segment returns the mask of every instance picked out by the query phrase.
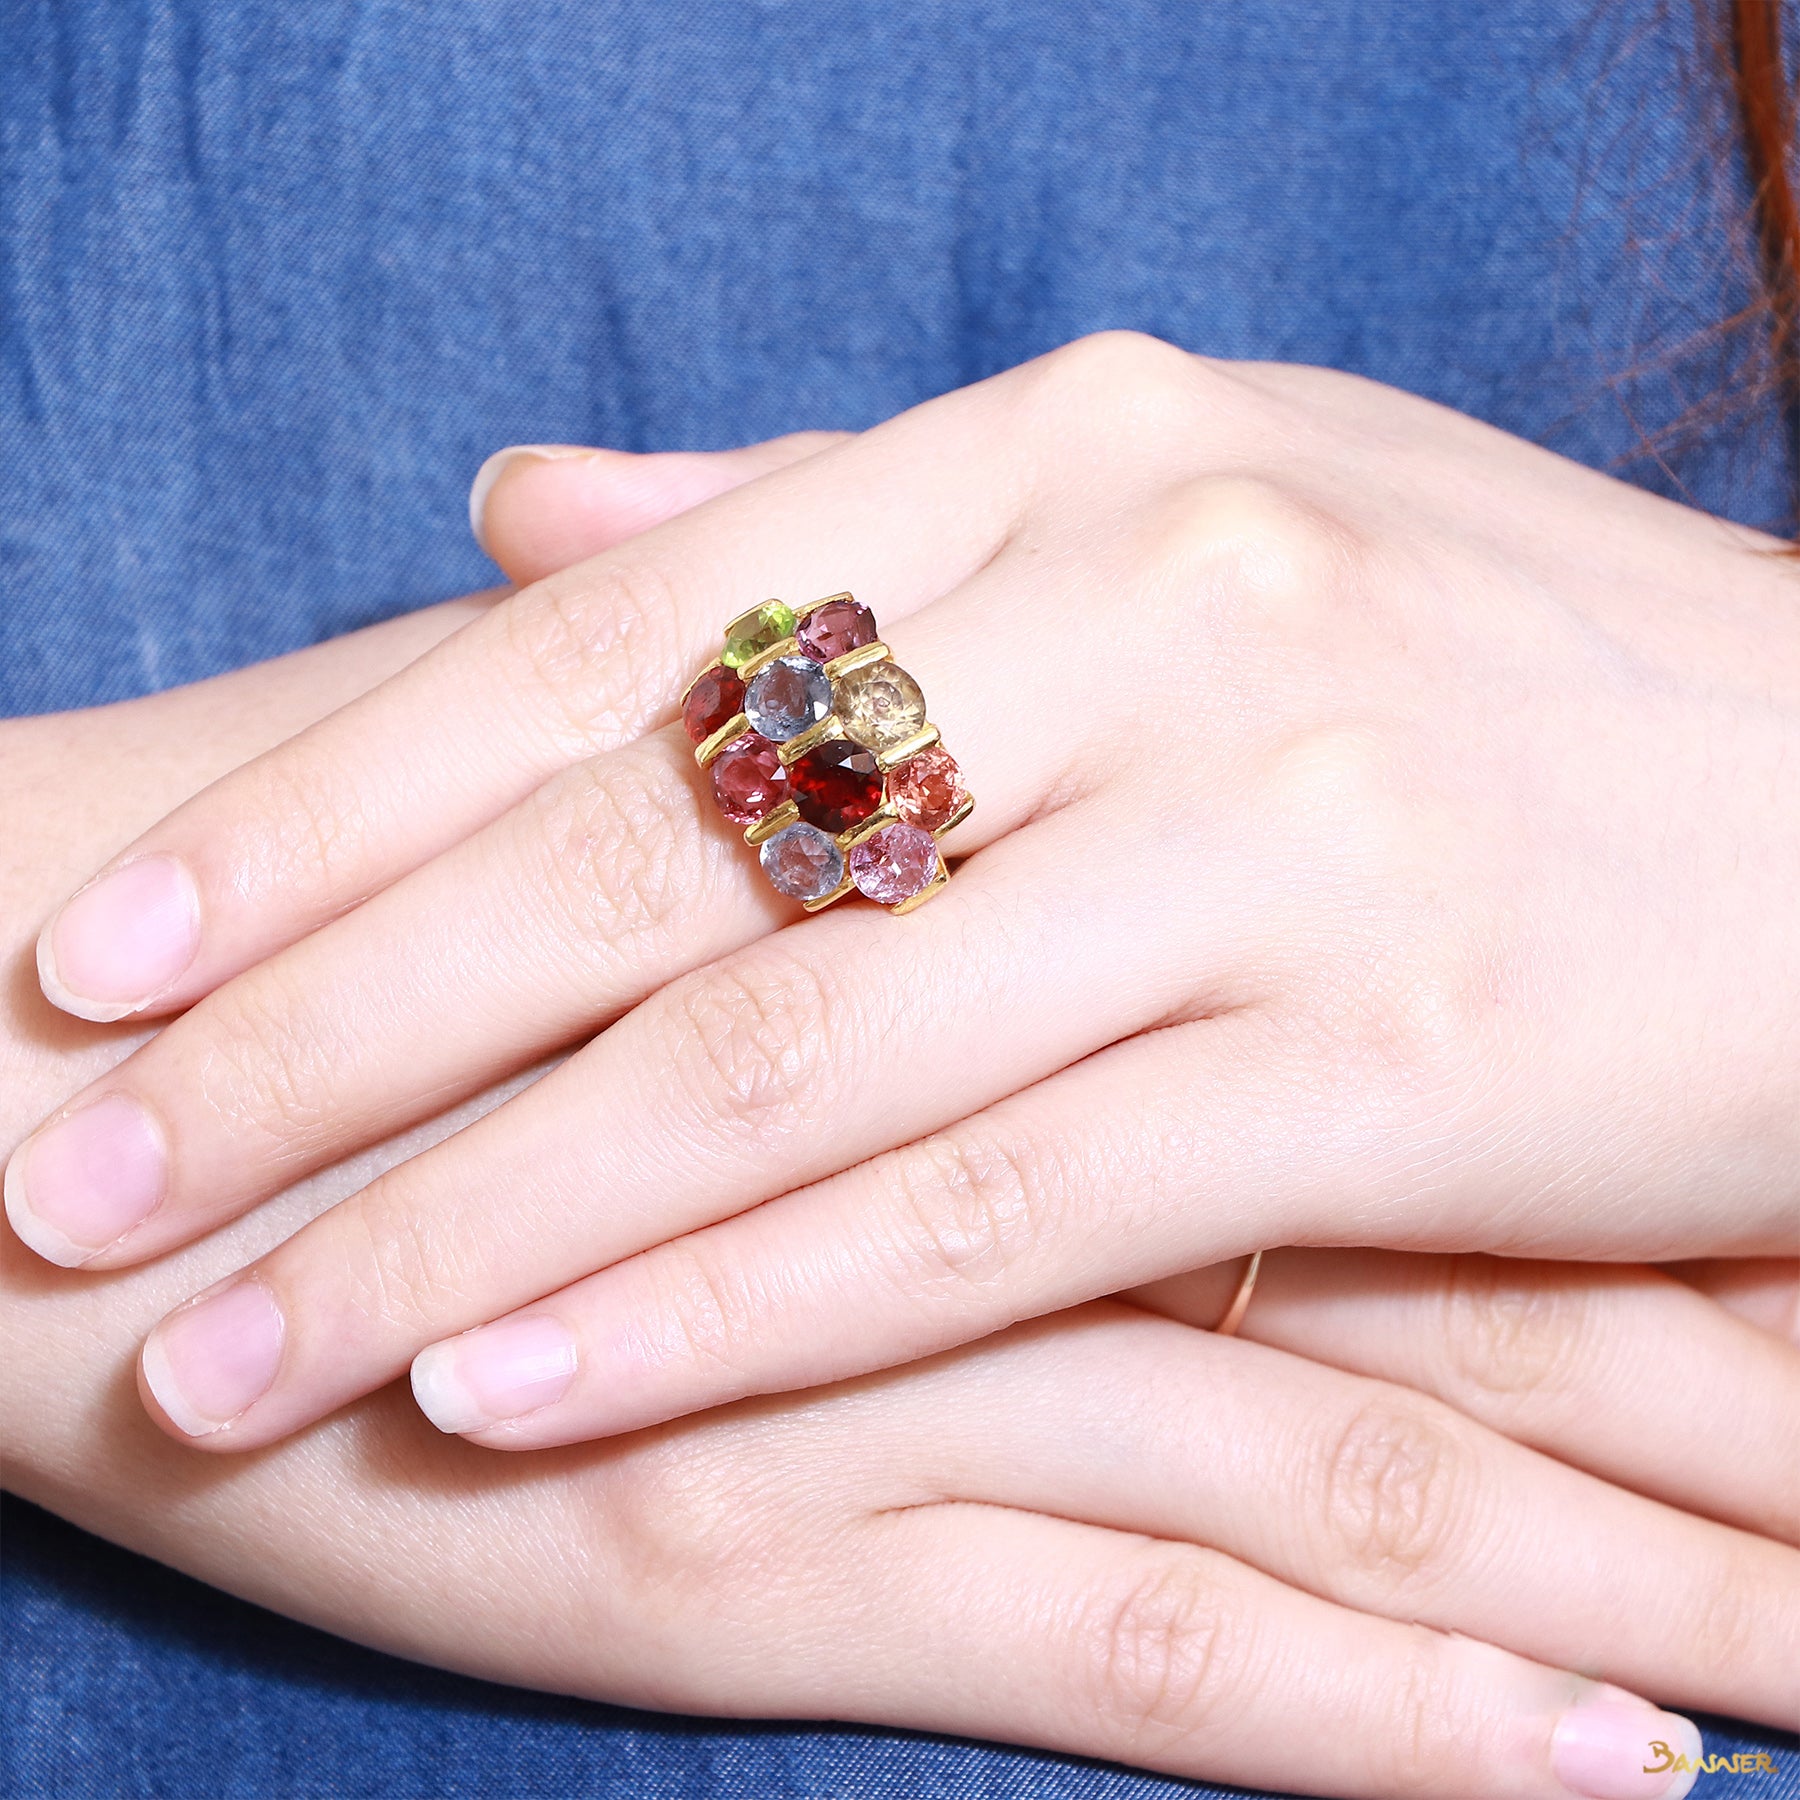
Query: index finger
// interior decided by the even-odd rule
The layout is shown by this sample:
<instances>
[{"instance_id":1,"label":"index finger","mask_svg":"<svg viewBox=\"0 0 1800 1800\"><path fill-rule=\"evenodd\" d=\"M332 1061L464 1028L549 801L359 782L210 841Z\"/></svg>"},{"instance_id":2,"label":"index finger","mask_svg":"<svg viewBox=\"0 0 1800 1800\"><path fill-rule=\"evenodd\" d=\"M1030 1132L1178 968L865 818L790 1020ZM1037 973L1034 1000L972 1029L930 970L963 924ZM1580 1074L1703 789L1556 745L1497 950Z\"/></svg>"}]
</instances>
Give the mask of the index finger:
<instances>
[{"instance_id":1,"label":"index finger","mask_svg":"<svg viewBox=\"0 0 1800 1800\"><path fill-rule=\"evenodd\" d=\"M1024 481L1006 424L1008 377L927 404L799 465L759 479L516 595L398 676L204 791L136 841L50 920L38 943L43 991L62 1009L97 1021L178 1010L468 836L566 766L637 738L672 715L683 683L717 642L721 620L775 593L800 599L853 587L879 592L885 617L902 617L959 583L1005 541Z\"/></svg>"}]
</instances>

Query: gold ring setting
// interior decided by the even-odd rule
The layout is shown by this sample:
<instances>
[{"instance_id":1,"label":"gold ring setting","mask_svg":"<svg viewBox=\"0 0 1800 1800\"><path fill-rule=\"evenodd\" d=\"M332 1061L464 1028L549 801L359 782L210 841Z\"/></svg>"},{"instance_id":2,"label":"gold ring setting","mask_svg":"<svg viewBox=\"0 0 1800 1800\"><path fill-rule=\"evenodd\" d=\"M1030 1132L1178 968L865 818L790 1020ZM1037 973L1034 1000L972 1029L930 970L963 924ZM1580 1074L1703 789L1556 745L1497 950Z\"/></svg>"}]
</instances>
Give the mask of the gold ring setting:
<instances>
[{"instance_id":1,"label":"gold ring setting","mask_svg":"<svg viewBox=\"0 0 1800 1800\"><path fill-rule=\"evenodd\" d=\"M723 817L740 828L775 888L815 912L856 891L899 915L922 905L950 879L937 841L969 816L975 805L958 766L927 719L923 693L878 637L873 614L847 592L795 607L772 599L730 621L721 655L690 683L682 698L683 721Z\"/></svg>"}]
</instances>

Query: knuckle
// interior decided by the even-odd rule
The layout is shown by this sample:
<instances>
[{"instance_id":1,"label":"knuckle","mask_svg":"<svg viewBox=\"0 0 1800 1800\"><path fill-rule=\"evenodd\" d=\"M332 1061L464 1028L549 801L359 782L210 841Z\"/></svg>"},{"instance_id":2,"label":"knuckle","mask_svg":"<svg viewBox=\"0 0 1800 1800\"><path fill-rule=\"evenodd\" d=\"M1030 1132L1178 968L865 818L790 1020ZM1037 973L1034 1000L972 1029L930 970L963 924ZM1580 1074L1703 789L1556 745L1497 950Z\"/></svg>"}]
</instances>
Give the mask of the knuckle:
<instances>
[{"instance_id":1,"label":"knuckle","mask_svg":"<svg viewBox=\"0 0 1800 1800\"><path fill-rule=\"evenodd\" d=\"M1333 723L1308 726L1283 738L1270 756L1263 785L1267 810L1290 827L1314 836L1321 827L1336 823L1338 836L1350 833L1357 844L1368 840L1378 845L1404 822L1397 814L1396 778L1385 738L1370 728ZM1370 872L1386 873L1384 866Z\"/></svg>"},{"instance_id":2,"label":"knuckle","mask_svg":"<svg viewBox=\"0 0 1800 1800\"><path fill-rule=\"evenodd\" d=\"M1090 428L1120 443L1159 447L1191 438L1204 418L1203 400L1211 385L1205 364L1199 358L1151 335L1128 330L1109 330L1078 338L1025 367L1026 406L1066 419L1072 411Z\"/></svg>"},{"instance_id":3,"label":"knuckle","mask_svg":"<svg viewBox=\"0 0 1800 1800\"><path fill-rule=\"evenodd\" d=\"M996 1133L965 1132L934 1137L895 1155L888 1175L900 1218L905 1281L909 1291L917 1291L922 1276L925 1293L1001 1285L1036 1245L1053 1233L1053 1223L1043 1216L1053 1192L1049 1157L1022 1136L1009 1141Z\"/></svg>"},{"instance_id":4,"label":"knuckle","mask_svg":"<svg viewBox=\"0 0 1800 1800\"><path fill-rule=\"evenodd\" d=\"M589 1510L588 1535L619 1589L664 1617L672 1608L716 1606L735 1597L762 1598L792 1563L793 1508L783 1488L793 1469L776 1467L773 1459L745 1455L739 1436L704 1425L677 1435L645 1434L623 1454L596 1470L597 1479L582 1489Z\"/></svg>"},{"instance_id":5,"label":"knuckle","mask_svg":"<svg viewBox=\"0 0 1800 1800\"><path fill-rule=\"evenodd\" d=\"M672 1061L704 1119L715 1123L731 1140L747 1141L763 1151L811 1130L824 1097L819 1090L831 1056L830 1037L840 1003L830 976L789 954L769 952L701 972L672 987Z\"/></svg>"},{"instance_id":6,"label":"knuckle","mask_svg":"<svg viewBox=\"0 0 1800 1800\"><path fill-rule=\"evenodd\" d=\"M628 943L669 934L687 915L692 869L699 864L700 809L660 743L654 741L580 763L548 783L530 826L538 841L543 880L534 884L534 894L547 890L578 944L615 954L622 934Z\"/></svg>"},{"instance_id":7,"label":"knuckle","mask_svg":"<svg viewBox=\"0 0 1800 1800\"><path fill-rule=\"evenodd\" d=\"M1696 1667L1707 1669L1715 1678L1734 1684L1758 1669L1770 1666L1769 1659L1781 1631L1768 1601L1774 1587L1762 1557L1736 1549L1724 1551L1722 1564L1713 1561L1707 1574L1697 1579L1697 1602L1682 1612L1691 1629L1690 1650Z\"/></svg>"},{"instance_id":8,"label":"knuckle","mask_svg":"<svg viewBox=\"0 0 1800 1800\"><path fill-rule=\"evenodd\" d=\"M1464 1710L1457 1704L1456 1683L1446 1663L1446 1639L1426 1626L1408 1626L1408 1643L1400 1656L1391 1691L1389 1729L1366 1734L1373 1761L1373 1791L1392 1796L1441 1794L1454 1784L1454 1774L1469 1753L1466 1741L1459 1741L1455 1727Z\"/></svg>"},{"instance_id":9,"label":"knuckle","mask_svg":"<svg viewBox=\"0 0 1800 1800\"><path fill-rule=\"evenodd\" d=\"M1595 1291L1591 1276L1532 1263L1513 1268L1504 1258L1472 1255L1454 1259L1445 1294L1445 1341L1453 1374L1489 1398L1502 1401L1529 1396L1536 1405L1588 1363L1595 1309Z\"/></svg>"},{"instance_id":10,"label":"knuckle","mask_svg":"<svg viewBox=\"0 0 1800 1800\"><path fill-rule=\"evenodd\" d=\"M369 825L366 799L358 790L355 774L326 753L312 751L304 740L250 765L235 779L245 784L234 792L229 814L233 821L245 821L223 854L237 885L252 904L267 895L308 896L335 911L360 887Z\"/></svg>"},{"instance_id":11,"label":"knuckle","mask_svg":"<svg viewBox=\"0 0 1800 1800\"><path fill-rule=\"evenodd\" d=\"M1245 630L1280 636L1316 636L1365 588L1363 540L1344 521L1289 483L1251 472L1201 474L1176 484L1147 512L1142 561L1154 598L1191 612L1197 595L1216 619Z\"/></svg>"},{"instance_id":12,"label":"knuckle","mask_svg":"<svg viewBox=\"0 0 1800 1800\"><path fill-rule=\"evenodd\" d=\"M192 1089L205 1109L235 1135L255 1131L286 1156L330 1135L343 1098L332 1071L354 1065L355 1047L344 1039L344 1021L329 1009L319 1010L281 976L278 964L266 966L218 990L174 1029L199 1035L200 1047L193 1060Z\"/></svg>"},{"instance_id":13,"label":"knuckle","mask_svg":"<svg viewBox=\"0 0 1800 1800\"><path fill-rule=\"evenodd\" d=\"M1328 1566L1342 1568L1356 1584L1380 1592L1428 1584L1450 1560L1464 1528L1472 1473L1468 1451L1433 1405L1385 1397L1363 1404L1325 1451L1321 1496L1321 1526Z\"/></svg>"},{"instance_id":14,"label":"knuckle","mask_svg":"<svg viewBox=\"0 0 1800 1800\"><path fill-rule=\"evenodd\" d=\"M366 1197L329 1215L324 1223L326 1239L334 1248L333 1263L342 1271L336 1286L346 1308L358 1320L390 1332L437 1335L447 1309L458 1295L481 1292L480 1271L468 1266L469 1246L433 1229L429 1215L412 1208L381 1204L379 1197Z\"/></svg>"},{"instance_id":15,"label":"knuckle","mask_svg":"<svg viewBox=\"0 0 1800 1800\"><path fill-rule=\"evenodd\" d=\"M661 1247L646 1260L645 1276L650 1288L647 1305L634 1312L645 1358L657 1367L677 1363L692 1365L714 1384L715 1404L739 1396L744 1390L745 1374L765 1311L738 1269L723 1266L694 1244L678 1240Z\"/></svg>"},{"instance_id":16,"label":"knuckle","mask_svg":"<svg viewBox=\"0 0 1800 1800\"><path fill-rule=\"evenodd\" d=\"M1397 746L1377 726L1335 722L1308 725L1285 734L1273 745L1260 772L1255 808L1260 833L1280 857L1306 846L1325 885L1319 891L1349 895L1357 913L1369 918L1368 900L1379 896L1383 904L1373 915L1399 943L1429 942L1440 921L1430 904L1431 823L1409 789Z\"/></svg>"},{"instance_id":17,"label":"knuckle","mask_svg":"<svg viewBox=\"0 0 1800 1800\"><path fill-rule=\"evenodd\" d=\"M1200 366L1197 358L1152 334L1130 329L1107 329L1083 335L1049 353L1043 360L1046 370L1062 383L1079 389L1093 389L1108 397L1139 387L1158 387Z\"/></svg>"},{"instance_id":18,"label":"knuckle","mask_svg":"<svg viewBox=\"0 0 1800 1800\"><path fill-rule=\"evenodd\" d=\"M1133 1752L1164 1751L1205 1731L1209 1720L1225 1707L1233 1670L1246 1666L1235 1639L1240 1629L1210 1552L1159 1549L1146 1553L1147 1566L1132 1566L1123 1582L1097 1591L1087 1606L1080 1630L1081 1656L1091 1684L1090 1702L1106 1731Z\"/></svg>"},{"instance_id":19,"label":"knuckle","mask_svg":"<svg viewBox=\"0 0 1800 1800\"><path fill-rule=\"evenodd\" d=\"M1517 982L1515 936L1498 907L1487 908L1465 890L1446 900L1440 850L1449 829L1437 802L1411 782L1402 749L1377 727L1329 723L1285 736L1265 762L1253 805L1259 842L1275 870L1300 857L1311 872L1292 940L1307 972L1310 1024L1341 1054L1344 1079L1358 1081L1373 1102L1394 1108L1390 1126L1407 1129L1491 1087L1501 1014L1496 998ZM1329 954L1317 955L1323 918L1331 919Z\"/></svg>"},{"instance_id":20,"label":"knuckle","mask_svg":"<svg viewBox=\"0 0 1800 1800\"><path fill-rule=\"evenodd\" d=\"M572 762L632 737L659 702L679 661L676 598L666 577L652 567L613 555L548 576L506 602L501 620L505 646L520 679L516 684L534 725L548 734L550 748L560 761Z\"/></svg>"}]
</instances>

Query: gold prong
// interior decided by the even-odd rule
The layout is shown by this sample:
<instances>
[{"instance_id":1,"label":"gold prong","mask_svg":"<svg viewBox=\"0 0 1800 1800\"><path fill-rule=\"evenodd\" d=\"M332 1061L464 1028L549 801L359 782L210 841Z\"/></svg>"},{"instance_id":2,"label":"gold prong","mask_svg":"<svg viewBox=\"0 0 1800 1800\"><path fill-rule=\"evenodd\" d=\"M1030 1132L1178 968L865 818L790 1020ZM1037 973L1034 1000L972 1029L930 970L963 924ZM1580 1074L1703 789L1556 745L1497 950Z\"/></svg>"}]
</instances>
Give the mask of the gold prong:
<instances>
[{"instance_id":1,"label":"gold prong","mask_svg":"<svg viewBox=\"0 0 1800 1800\"><path fill-rule=\"evenodd\" d=\"M973 795L967 795L945 823L936 829L934 835L940 838L968 819L975 807L975 801Z\"/></svg>"},{"instance_id":2,"label":"gold prong","mask_svg":"<svg viewBox=\"0 0 1800 1800\"><path fill-rule=\"evenodd\" d=\"M823 665L825 673L835 680L856 670L886 659L890 656L889 648L879 639L849 651Z\"/></svg>"},{"instance_id":3,"label":"gold prong","mask_svg":"<svg viewBox=\"0 0 1800 1800\"><path fill-rule=\"evenodd\" d=\"M707 767L728 744L749 729L748 719L740 712L700 743L694 751L696 762L703 768Z\"/></svg>"},{"instance_id":4,"label":"gold prong","mask_svg":"<svg viewBox=\"0 0 1800 1800\"><path fill-rule=\"evenodd\" d=\"M890 912L897 916L907 913L922 905L948 884L949 872L940 854L937 870L931 881L917 893L889 908Z\"/></svg>"},{"instance_id":5,"label":"gold prong","mask_svg":"<svg viewBox=\"0 0 1800 1800\"><path fill-rule=\"evenodd\" d=\"M803 618L815 610L827 604L837 601L851 601L855 598L851 592L845 591L825 596L814 600L795 605L792 609L797 620Z\"/></svg>"},{"instance_id":6,"label":"gold prong","mask_svg":"<svg viewBox=\"0 0 1800 1800\"><path fill-rule=\"evenodd\" d=\"M797 645L795 637L790 634L759 653L741 666L735 671L746 684L757 673L770 664L784 656L795 654Z\"/></svg>"},{"instance_id":7,"label":"gold prong","mask_svg":"<svg viewBox=\"0 0 1800 1800\"><path fill-rule=\"evenodd\" d=\"M810 913L821 911L843 898L848 894L856 891L854 882L846 868L846 873L838 885L828 893L807 901L803 902L803 909Z\"/></svg>"},{"instance_id":8,"label":"gold prong","mask_svg":"<svg viewBox=\"0 0 1800 1800\"><path fill-rule=\"evenodd\" d=\"M753 848L758 847L789 825L798 822L800 816L797 806L792 800L782 802L768 814L746 827L743 834L745 843Z\"/></svg>"},{"instance_id":9,"label":"gold prong","mask_svg":"<svg viewBox=\"0 0 1800 1800\"><path fill-rule=\"evenodd\" d=\"M887 826L898 822L898 815L891 802L884 799L875 811L840 835L836 840L840 848L847 856L850 850Z\"/></svg>"},{"instance_id":10,"label":"gold prong","mask_svg":"<svg viewBox=\"0 0 1800 1800\"><path fill-rule=\"evenodd\" d=\"M818 745L843 737L843 727L836 715L828 713L823 719L780 745L777 752L780 762L785 766L790 765Z\"/></svg>"},{"instance_id":11,"label":"gold prong","mask_svg":"<svg viewBox=\"0 0 1800 1800\"><path fill-rule=\"evenodd\" d=\"M884 773L922 751L935 745L940 741L940 733L937 727L928 723L916 734L878 753L877 758L878 768Z\"/></svg>"}]
</instances>

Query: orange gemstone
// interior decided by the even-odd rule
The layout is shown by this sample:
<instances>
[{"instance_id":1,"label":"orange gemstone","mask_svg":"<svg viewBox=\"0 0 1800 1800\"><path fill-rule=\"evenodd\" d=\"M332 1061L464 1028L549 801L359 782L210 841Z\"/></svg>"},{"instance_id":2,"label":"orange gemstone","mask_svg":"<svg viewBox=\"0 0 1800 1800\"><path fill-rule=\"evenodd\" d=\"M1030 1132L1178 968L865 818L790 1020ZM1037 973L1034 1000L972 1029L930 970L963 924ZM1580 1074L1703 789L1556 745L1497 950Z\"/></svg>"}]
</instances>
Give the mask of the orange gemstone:
<instances>
[{"instance_id":1,"label":"orange gemstone","mask_svg":"<svg viewBox=\"0 0 1800 1800\"><path fill-rule=\"evenodd\" d=\"M968 798L968 791L956 760L939 745L918 752L888 774L887 792L901 820L931 831L940 830Z\"/></svg>"}]
</instances>

